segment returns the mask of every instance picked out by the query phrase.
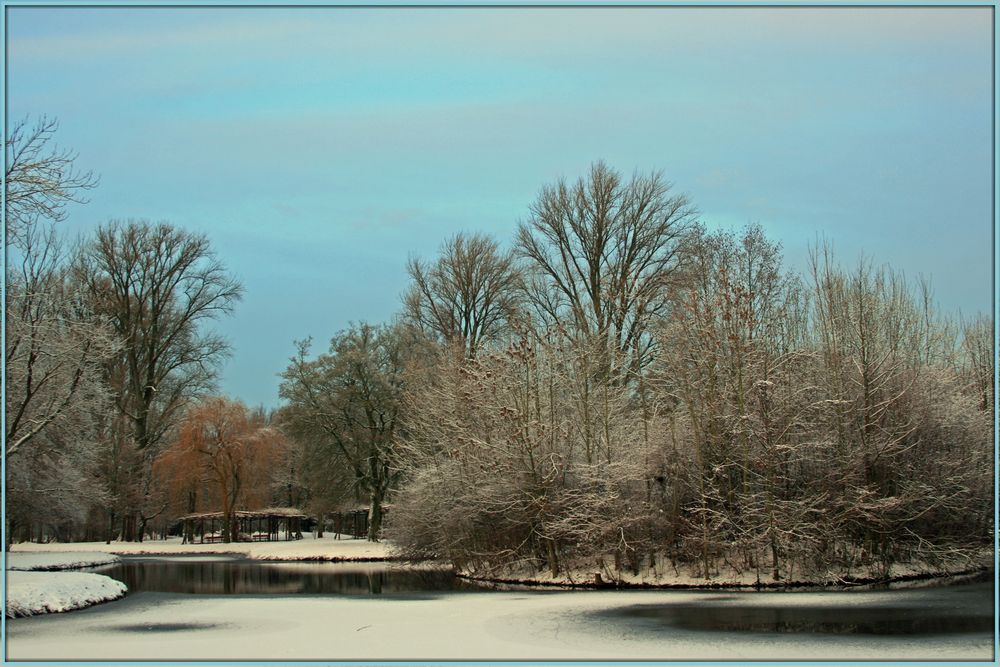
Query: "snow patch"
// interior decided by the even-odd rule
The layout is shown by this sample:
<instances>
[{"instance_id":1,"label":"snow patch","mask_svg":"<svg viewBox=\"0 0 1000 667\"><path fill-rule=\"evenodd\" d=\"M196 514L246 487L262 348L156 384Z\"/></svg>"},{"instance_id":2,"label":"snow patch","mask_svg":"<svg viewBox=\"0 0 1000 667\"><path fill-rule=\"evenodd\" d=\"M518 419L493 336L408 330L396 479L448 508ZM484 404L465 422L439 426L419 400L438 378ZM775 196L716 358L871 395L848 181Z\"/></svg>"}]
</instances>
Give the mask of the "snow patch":
<instances>
[{"instance_id":1,"label":"snow patch","mask_svg":"<svg viewBox=\"0 0 1000 667\"><path fill-rule=\"evenodd\" d=\"M150 540L143 542L126 542L52 543L39 544L27 543L11 545L12 553L35 552L65 552L86 550L94 552L127 555L162 555L229 554L258 560L371 561L396 560L389 545L384 542L375 543L362 539L337 539L329 535L317 539L307 534L304 539L289 541L217 543L207 544L184 544L181 538L176 537L165 540Z\"/></svg>"},{"instance_id":2,"label":"snow patch","mask_svg":"<svg viewBox=\"0 0 1000 667\"><path fill-rule=\"evenodd\" d=\"M124 583L105 576L91 573L71 572L38 572L8 571L6 581L6 617L15 617L73 610L120 598L125 595L127 588Z\"/></svg>"},{"instance_id":3,"label":"snow patch","mask_svg":"<svg viewBox=\"0 0 1000 667\"><path fill-rule=\"evenodd\" d=\"M119 562L120 558L116 555L99 552L84 552L76 551L59 553L47 552L12 552L7 554L6 561L8 570L21 571L46 571L75 569L107 565Z\"/></svg>"}]
</instances>

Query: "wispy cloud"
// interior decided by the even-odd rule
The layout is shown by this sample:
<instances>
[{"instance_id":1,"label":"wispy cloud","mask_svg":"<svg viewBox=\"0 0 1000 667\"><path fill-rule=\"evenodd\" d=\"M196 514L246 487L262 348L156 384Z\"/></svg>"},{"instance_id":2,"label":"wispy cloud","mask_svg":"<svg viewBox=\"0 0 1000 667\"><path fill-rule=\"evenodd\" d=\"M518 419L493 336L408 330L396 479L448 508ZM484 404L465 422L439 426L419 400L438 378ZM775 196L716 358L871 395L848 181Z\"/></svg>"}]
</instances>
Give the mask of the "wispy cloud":
<instances>
[{"instance_id":1,"label":"wispy cloud","mask_svg":"<svg viewBox=\"0 0 1000 667\"><path fill-rule=\"evenodd\" d=\"M401 8L284 8L262 7L205 8L101 8L9 7L10 51L13 57L64 63L67 57L107 57L182 50L217 52L267 50L273 58L293 58L303 50L339 53L349 58L361 51L393 57L455 53L467 58L501 55L518 59L533 59L544 52L548 64L596 54L615 61L632 58L646 50L665 53L772 48L791 51L832 41L844 46L878 51L916 44L928 49L969 46L970 38L989 39L991 31L990 7L735 7ZM52 35L23 34L19 26L42 24L56 12L79 18L80 31L64 30Z\"/></svg>"}]
</instances>

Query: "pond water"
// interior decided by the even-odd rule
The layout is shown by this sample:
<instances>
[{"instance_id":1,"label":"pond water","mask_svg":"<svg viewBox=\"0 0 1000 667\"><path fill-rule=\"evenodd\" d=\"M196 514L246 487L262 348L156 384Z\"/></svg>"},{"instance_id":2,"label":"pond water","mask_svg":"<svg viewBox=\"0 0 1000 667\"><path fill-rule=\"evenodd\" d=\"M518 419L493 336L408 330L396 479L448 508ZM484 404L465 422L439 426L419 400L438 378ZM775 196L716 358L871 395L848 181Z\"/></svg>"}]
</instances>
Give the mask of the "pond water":
<instances>
[{"instance_id":1,"label":"pond water","mask_svg":"<svg viewBox=\"0 0 1000 667\"><path fill-rule=\"evenodd\" d=\"M194 594L221 594L288 595L292 594L383 595L476 589L476 587L456 577L451 570L436 568L406 568L396 565L353 563L265 562L232 557L189 557L155 558L123 557L121 563L92 570L124 582L130 593L151 592Z\"/></svg>"},{"instance_id":2,"label":"pond water","mask_svg":"<svg viewBox=\"0 0 1000 667\"><path fill-rule=\"evenodd\" d=\"M762 593L755 600L744 597L724 597L670 605L638 605L599 614L609 620L640 623L651 629L660 628L724 632L849 634L858 635L937 635L957 633L991 633L994 626L991 586L980 586L964 592L973 594L957 597L952 590L936 590L886 592L884 601L876 600L862 606L848 606L826 599L807 606L802 604L805 598L780 598L782 594Z\"/></svg>"}]
</instances>

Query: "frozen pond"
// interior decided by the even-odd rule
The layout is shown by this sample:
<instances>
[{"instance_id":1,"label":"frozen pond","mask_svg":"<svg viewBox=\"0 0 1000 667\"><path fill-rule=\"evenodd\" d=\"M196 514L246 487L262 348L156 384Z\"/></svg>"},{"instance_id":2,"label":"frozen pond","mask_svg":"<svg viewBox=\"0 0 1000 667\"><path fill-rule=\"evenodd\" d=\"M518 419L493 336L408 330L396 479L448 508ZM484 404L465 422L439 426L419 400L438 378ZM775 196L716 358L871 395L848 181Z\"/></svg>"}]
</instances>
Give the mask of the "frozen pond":
<instances>
[{"instance_id":1,"label":"frozen pond","mask_svg":"<svg viewBox=\"0 0 1000 667\"><path fill-rule=\"evenodd\" d=\"M439 570L404 571L398 566L349 564L266 563L216 558L131 559L116 572L120 579L133 578L127 598L77 612L7 621L9 660L187 660L210 659L259 660L491 660L618 659L685 660L993 660L993 583L907 590L834 592L560 591L498 591L476 589Z\"/></svg>"}]
</instances>

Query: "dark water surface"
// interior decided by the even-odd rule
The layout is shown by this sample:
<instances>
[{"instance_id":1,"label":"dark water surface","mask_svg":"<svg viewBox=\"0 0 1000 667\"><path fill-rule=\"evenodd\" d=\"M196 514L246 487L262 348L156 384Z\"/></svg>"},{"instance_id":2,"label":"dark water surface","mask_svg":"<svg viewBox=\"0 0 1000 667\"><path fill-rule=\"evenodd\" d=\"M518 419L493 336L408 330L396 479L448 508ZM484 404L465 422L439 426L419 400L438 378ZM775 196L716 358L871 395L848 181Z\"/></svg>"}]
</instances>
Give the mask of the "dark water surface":
<instances>
[{"instance_id":1,"label":"dark water surface","mask_svg":"<svg viewBox=\"0 0 1000 667\"><path fill-rule=\"evenodd\" d=\"M992 634L994 627L994 596L992 584L980 583L911 590L888 590L876 593L838 592L792 592L744 593L728 596L706 596L704 600L667 604L634 605L596 613L595 617L614 623L634 624L650 631L674 629L713 632L723 632L883 636L928 636L965 633Z\"/></svg>"},{"instance_id":2,"label":"dark water surface","mask_svg":"<svg viewBox=\"0 0 1000 667\"><path fill-rule=\"evenodd\" d=\"M449 569L405 569L399 566L384 566L368 564L263 562L233 557L193 558L174 557L166 559L156 558L123 557L121 563L93 570L124 582L130 593L153 592L196 594L312 594L368 595L418 593L477 589L456 577Z\"/></svg>"},{"instance_id":3,"label":"dark water surface","mask_svg":"<svg viewBox=\"0 0 1000 667\"><path fill-rule=\"evenodd\" d=\"M669 607L640 607L629 609L620 614L626 618L655 620L665 625L692 630L737 631L784 633L862 634L869 635L908 635L989 632L993 626L992 616L967 613L943 613L939 610L907 606L891 606L866 609L847 609L832 607L801 608L797 607L747 606L712 607L688 605L678 605Z\"/></svg>"}]
</instances>

